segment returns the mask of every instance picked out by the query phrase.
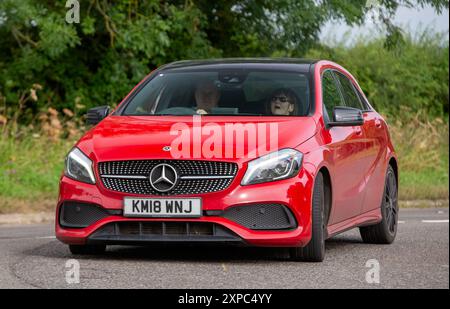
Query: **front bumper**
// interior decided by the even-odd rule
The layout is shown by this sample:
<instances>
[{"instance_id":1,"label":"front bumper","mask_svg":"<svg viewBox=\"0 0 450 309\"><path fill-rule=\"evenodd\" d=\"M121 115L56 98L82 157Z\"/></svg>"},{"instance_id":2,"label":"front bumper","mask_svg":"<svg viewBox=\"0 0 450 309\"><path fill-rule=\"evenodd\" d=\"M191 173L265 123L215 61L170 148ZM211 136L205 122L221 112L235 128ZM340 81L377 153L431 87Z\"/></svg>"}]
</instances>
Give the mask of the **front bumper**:
<instances>
[{"instance_id":1,"label":"front bumper","mask_svg":"<svg viewBox=\"0 0 450 309\"><path fill-rule=\"evenodd\" d=\"M223 191L198 195L182 196L176 197L202 197L203 216L195 219L167 218L129 218L122 216L123 202L124 197L133 195L110 191L103 187L101 183L95 185L85 184L63 176L60 182L60 192L56 216L56 238L67 244L143 244L155 242L178 242L201 243L209 242L236 243L253 246L286 247L304 246L311 240L311 200L313 184L313 176L303 167L297 177L280 181L246 186L241 186L236 178L230 187ZM281 230L255 230L223 216L225 210L238 206L244 207L256 204L274 204L283 205L289 209L295 221L295 227ZM110 215L104 217L84 228L73 228L61 225L60 212L62 205L67 201L94 204L108 210ZM213 233L189 233L189 226L194 224L213 225ZM151 225L160 224L162 228L156 228L157 232L145 233L146 227ZM179 230L176 234L166 232L165 226L177 226ZM120 225L135 226L126 233L121 232ZM113 228L109 226L120 226Z\"/></svg>"}]
</instances>

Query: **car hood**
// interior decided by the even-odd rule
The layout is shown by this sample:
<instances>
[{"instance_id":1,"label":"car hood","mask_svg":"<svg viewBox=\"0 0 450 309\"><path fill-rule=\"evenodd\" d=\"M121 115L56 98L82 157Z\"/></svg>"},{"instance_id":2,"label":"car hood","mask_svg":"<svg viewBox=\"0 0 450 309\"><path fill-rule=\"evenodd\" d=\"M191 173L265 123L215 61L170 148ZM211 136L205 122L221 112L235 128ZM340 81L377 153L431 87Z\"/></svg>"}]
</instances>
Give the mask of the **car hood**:
<instances>
[{"instance_id":1,"label":"car hood","mask_svg":"<svg viewBox=\"0 0 450 309\"><path fill-rule=\"evenodd\" d=\"M277 117L195 116L109 116L85 134L77 145L84 153L97 162L106 161L155 159L205 159L223 161L243 162L275 150L285 148L294 148L314 135L317 127L313 117ZM169 152L167 146L172 146ZM269 147L272 140L272 148Z\"/></svg>"}]
</instances>

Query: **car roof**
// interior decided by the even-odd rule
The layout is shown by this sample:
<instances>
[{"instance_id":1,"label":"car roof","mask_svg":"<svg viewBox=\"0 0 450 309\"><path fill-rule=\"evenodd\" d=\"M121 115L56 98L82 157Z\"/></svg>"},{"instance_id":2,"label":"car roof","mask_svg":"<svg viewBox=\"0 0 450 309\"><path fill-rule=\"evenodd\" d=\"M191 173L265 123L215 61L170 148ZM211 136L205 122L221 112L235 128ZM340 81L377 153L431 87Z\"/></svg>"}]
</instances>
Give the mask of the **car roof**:
<instances>
[{"instance_id":1,"label":"car roof","mask_svg":"<svg viewBox=\"0 0 450 309\"><path fill-rule=\"evenodd\" d=\"M319 61L317 60L294 58L224 58L222 59L189 60L172 62L159 68L159 70L180 71L204 70L225 69L258 69L281 70L309 72L312 65Z\"/></svg>"}]
</instances>

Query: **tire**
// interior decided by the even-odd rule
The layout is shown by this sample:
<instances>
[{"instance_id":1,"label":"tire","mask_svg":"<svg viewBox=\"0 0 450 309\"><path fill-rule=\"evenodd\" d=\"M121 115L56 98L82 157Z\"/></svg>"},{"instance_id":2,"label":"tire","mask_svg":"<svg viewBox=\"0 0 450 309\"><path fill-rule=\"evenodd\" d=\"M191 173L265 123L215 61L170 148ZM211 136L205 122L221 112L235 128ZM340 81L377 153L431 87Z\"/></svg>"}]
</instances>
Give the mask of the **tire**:
<instances>
[{"instance_id":1,"label":"tire","mask_svg":"<svg viewBox=\"0 0 450 309\"><path fill-rule=\"evenodd\" d=\"M324 185L323 176L320 172L316 178L313 191L312 210L312 237L309 243L304 247L291 248L291 259L296 261L311 262L323 262L325 255L325 248L326 226L324 214Z\"/></svg>"},{"instance_id":2,"label":"tire","mask_svg":"<svg viewBox=\"0 0 450 309\"><path fill-rule=\"evenodd\" d=\"M106 249L106 245L69 245L69 249L72 254L75 255L93 255L100 254L104 253Z\"/></svg>"},{"instance_id":3,"label":"tire","mask_svg":"<svg viewBox=\"0 0 450 309\"><path fill-rule=\"evenodd\" d=\"M395 239L397 233L398 221L398 188L396 176L392 166L389 166L386 175L384 190L381 206L382 220L379 224L364 227L360 227L360 233L364 243L373 244L391 244Z\"/></svg>"}]
</instances>

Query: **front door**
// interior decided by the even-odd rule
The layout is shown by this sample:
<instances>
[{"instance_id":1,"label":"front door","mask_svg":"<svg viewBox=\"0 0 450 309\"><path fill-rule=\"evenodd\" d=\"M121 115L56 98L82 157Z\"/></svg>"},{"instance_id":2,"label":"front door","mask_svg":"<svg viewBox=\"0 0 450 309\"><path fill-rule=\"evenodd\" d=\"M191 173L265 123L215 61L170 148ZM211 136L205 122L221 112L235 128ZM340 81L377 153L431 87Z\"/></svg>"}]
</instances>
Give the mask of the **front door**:
<instances>
[{"instance_id":1,"label":"front door","mask_svg":"<svg viewBox=\"0 0 450 309\"><path fill-rule=\"evenodd\" d=\"M365 157L367 154L367 146L363 126L337 127L328 127L329 139L327 146L330 154L331 170L333 182L332 189L333 206L329 222L330 225L344 221L360 214L364 198L364 193L366 184L365 173L368 168L368 163ZM335 106L350 106L347 102L345 90L341 85L339 79L333 71L328 70L323 73L322 80L323 98L324 112L325 122L332 120L332 111Z\"/></svg>"}]
</instances>

